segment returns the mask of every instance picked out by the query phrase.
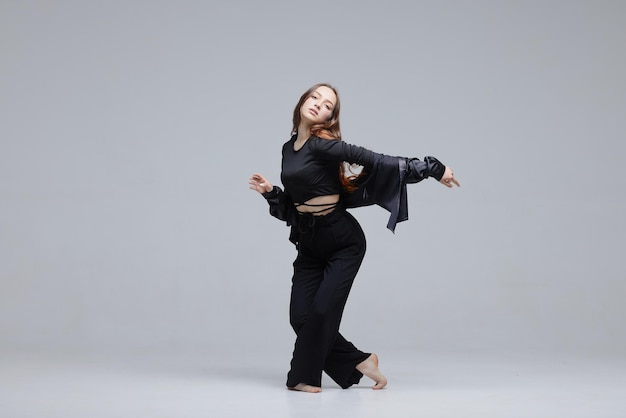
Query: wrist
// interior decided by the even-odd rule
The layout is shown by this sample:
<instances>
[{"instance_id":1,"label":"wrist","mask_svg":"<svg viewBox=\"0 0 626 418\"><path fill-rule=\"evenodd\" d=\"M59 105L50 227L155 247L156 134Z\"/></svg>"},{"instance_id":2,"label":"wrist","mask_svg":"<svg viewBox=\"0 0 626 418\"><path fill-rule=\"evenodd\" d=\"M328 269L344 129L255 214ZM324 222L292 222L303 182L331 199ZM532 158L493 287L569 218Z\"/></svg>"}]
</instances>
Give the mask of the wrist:
<instances>
[{"instance_id":1,"label":"wrist","mask_svg":"<svg viewBox=\"0 0 626 418\"><path fill-rule=\"evenodd\" d=\"M265 192L261 193L263 197L268 198L274 197L278 192L277 189L277 187L272 187L270 190Z\"/></svg>"}]
</instances>

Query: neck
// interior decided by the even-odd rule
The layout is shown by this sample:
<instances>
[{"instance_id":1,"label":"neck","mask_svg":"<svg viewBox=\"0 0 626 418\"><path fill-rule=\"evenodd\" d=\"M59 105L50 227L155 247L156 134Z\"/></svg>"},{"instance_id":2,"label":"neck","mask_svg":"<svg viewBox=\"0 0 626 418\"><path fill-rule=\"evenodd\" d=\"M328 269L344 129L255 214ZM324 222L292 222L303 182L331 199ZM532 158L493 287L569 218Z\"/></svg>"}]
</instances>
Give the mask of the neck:
<instances>
[{"instance_id":1,"label":"neck","mask_svg":"<svg viewBox=\"0 0 626 418\"><path fill-rule=\"evenodd\" d=\"M296 140L299 141L304 141L308 139L311 135L310 129L310 125L306 123L303 121L301 121L298 127L298 132Z\"/></svg>"}]
</instances>

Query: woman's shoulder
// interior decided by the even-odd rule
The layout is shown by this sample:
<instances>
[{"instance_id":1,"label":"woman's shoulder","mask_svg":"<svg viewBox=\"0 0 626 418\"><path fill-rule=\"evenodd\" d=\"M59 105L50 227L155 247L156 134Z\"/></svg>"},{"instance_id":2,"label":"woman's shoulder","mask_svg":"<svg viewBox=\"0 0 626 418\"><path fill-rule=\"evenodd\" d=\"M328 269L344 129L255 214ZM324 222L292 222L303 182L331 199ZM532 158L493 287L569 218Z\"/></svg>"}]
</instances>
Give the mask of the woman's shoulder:
<instances>
[{"instance_id":1,"label":"woman's shoulder","mask_svg":"<svg viewBox=\"0 0 626 418\"><path fill-rule=\"evenodd\" d=\"M324 138L319 136L313 135L306 141L309 142L309 143L324 147L332 147L334 143L335 144L341 142L341 140L337 138Z\"/></svg>"},{"instance_id":2,"label":"woman's shoulder","mask_svg":"<svg viewBox=\"0 0 626 418\"><path fill-rule=\"evenodd\" d=\"M283 151L284 151L290 147L288 146L291 146L293 150L293 145L295 141L296 137L296 135L292 135L290 138L290 139L283 143L282 147Z\"/></svg>"},{"instance_id":3,"label":"woman's shoulder","mask_svg":"<svg viewBox=\"0 0 626 418\"><path fill-rule=\"evenodd\" d=\"M308 146L310 151L314 153L326 153L331 150L337 149L336 146L340 146L341 140L337 139L328 139L322 138L318 136L311 136L307 141L306 146Z\"/></svg>"}]
</instances>

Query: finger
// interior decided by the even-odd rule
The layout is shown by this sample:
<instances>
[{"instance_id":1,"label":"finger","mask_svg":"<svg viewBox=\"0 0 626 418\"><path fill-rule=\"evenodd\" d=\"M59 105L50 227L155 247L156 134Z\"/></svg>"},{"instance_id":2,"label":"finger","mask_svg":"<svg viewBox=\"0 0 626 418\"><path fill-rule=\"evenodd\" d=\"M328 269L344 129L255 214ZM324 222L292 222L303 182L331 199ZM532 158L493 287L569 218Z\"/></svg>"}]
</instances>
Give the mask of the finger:
<instances>
[{"instance_id":1,"label":"finger","mask_svg":"<svg viewBox=\"0 0 626 418\"><path fill-rule=\"evenodd\" d=\"M460 184L457 179L453 178L450 180L458 187L460 187Z\"/></svg>"}]
</instances>

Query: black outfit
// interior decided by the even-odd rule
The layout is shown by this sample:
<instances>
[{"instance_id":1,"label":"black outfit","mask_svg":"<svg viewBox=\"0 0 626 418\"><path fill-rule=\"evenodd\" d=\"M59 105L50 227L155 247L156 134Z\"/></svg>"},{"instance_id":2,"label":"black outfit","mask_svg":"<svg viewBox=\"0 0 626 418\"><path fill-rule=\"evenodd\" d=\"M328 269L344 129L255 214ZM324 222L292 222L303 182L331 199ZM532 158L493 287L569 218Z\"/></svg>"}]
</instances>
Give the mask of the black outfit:
<instances>
[{"instance_id":1,"label":"black outfit","mask_svg":"<svg viewBox=\"0 0 626 418\"><path fill-rule=\"evenodd\" d=\"M426 157L423 161L413 158L391 157L340 141L310 137L300 150L294 150L295 135L284 144L281 177L285 190L275 186L272 191L263 194L270 206L270 213L291 227L290 240L297 246L298 254L293 264L294 269L290 307L290 322L297 336L287 382L289 388L301 383L321 387L321 374L323 370L343 389L357 383L363 375L354 368L371 354L359 350L339 333L339 326L348 295L364 256L366 247L365 237L359 223L344 209L377 204L391 212L387 227L393 231L397 222L408 219L406 184L418 182L430 176L441 179L446 167L433 157ZM340 203L327 215L298 214L296 208L315 196L341 194ZM355 163L363 166L365 174L357 180L358 189L351 193L345 192L339 180L339 169L342 162Z\"/></svg>"}]
</instances>

